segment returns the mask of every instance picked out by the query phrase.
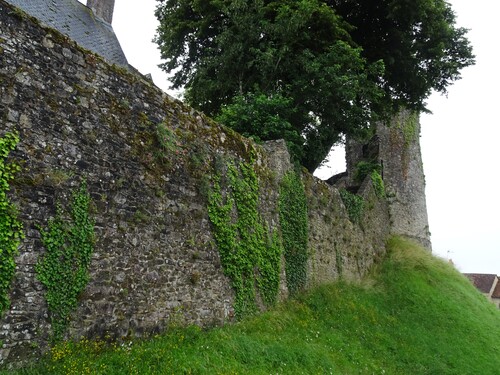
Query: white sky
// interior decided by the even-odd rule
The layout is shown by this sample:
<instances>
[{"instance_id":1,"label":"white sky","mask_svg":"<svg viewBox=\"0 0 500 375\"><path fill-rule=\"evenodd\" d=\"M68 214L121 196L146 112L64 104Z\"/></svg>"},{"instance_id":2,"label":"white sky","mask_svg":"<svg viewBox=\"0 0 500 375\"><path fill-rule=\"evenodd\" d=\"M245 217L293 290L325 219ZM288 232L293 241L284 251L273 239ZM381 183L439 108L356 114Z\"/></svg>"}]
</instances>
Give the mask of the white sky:
<instances>
[{"instance_id":1,"label":"white sky","mask_svg":"<svg viewBox=\"0 0 500 375\"><path fill-rule=\"evenodd\" d=\"M500 11L500 3L494 0L450 0L457 15L457 25L471 29L468 36L473 45L477 60L476 66L463 70L463 78L451 87L447 98L439 95L432 95L428 102L428 107L434 114L421 116L422 130L421 141L426 178L427 205L434 253L445 258L451 257L459 270L465 272L500 274L500 121L497 113L500 84L497 62L500 57L498 50L498 15ZM116 0L113 26L130 64L143 73L152 73L154 82L167 92L169 85L166 75L156 66L161 62L156 45L152 42L157 25L154 15L156 0L141 0L139 6L137 0ZM333 160L330 174L343 171L343 163Z\"/></svg>"}]
</instances>

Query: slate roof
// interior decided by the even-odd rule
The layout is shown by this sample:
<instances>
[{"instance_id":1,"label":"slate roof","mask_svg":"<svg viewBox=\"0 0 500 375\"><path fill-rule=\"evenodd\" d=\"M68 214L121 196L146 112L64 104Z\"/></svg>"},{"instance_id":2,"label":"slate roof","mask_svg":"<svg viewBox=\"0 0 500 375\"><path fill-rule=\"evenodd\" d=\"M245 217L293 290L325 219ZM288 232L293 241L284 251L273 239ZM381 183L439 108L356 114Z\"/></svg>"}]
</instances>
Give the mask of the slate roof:
<instances>
[{"instance_id":1,"label":"slate roof","mask_svg":"<svg viewBox=\"0 0 500 375\"><path fill-rule=\"evenodd\" d=\"M466 273L465 276L469 278L477 289L483 293L485 293L489 294L491 290L495 280L498 276L494 274L482 274ZM500 282L496 284L500 284Z\"/></svg>"},{"instance_id":2,"label":"slate roof","mask_svg":"<svg viewBox=\"0 0 500 375\"><path fill-rule=\"evenodd\" d=\"M500 300L500 280L499 280L496 285L495 289L492 294L491 297L494 298L499 298Z\"/></svg>"},{"instance_id":3,"label":"slate roof","mask_svg":"<svg viewBox=\"0 0 500 375\"><path fill-rule=\"evenodd\" d=\"M127 60L111 25L100 19L95 17L90 9L83 4L76 0L4 0L7 2L19 8L48 26L66 35L84 48L89 50L101 56L110 63L119 65L124 67L128 67Z\"/></svg>"}]
</instances>

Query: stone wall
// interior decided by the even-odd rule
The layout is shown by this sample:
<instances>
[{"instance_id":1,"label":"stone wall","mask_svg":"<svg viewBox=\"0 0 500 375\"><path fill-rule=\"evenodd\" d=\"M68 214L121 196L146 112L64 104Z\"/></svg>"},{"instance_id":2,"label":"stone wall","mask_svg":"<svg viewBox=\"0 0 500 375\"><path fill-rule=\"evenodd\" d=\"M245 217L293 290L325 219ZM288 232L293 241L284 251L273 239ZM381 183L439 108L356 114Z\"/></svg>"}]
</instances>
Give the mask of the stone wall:
<instances>
[{"instance_id":1,"label":"stone wall","mask_svg":"<svg viewBox=\"0 0 500 375\"><path fill-rule=\"evenodd\" d=\"M425 190L425 181L420 144L420 126L418 114L404 111L394 118L389 126L380 126L377 130L381 145L380 156L384 164L384 180L386 184L391 218L391 230L393 234L402 235L417 241L431 251L431 246L429 226L427 212Z\"/></svg>"},{"instance_id":2,"label":"stone wall","mask_svg":"<svg viewBox=\"0 0 500 375\"><path fill-rule=\"evenodd\" d=\"M0 317L0 363L13 362L39 355L47 348L51 329L44 288L37 279L35 266L44 252L39 230L55 215L57 204L68 208L72 192L85 179L92 198L92 214L95 218L96 243L90 270L90 280L72 317L67 338L111 336L117 338L141 336L166 329L172 320L205 326L219 325L232 320L233 290L222 270L207 211L207 193L213 184L213 174L221 160L255 160L260 186L260 212L269 227L279 229L278 200L280 179L291 166L284 142L273 142L261 147L235 133L216 124L210 119L168 96L148 81L105 62L53 30L43 27L0 0L0 137L8 131L19 131L20 143L10 159L23 165L8 195L18 207L26 236L21 245L11 292L11 308ZM309 206L309 241L308 286L334 280L341 275L351 278L361 277L382 253L389 228L387 205L375 197L368 180L360 190L367 203L366 213L359 224L352 224L336 189L304 173L303 179ZM281 281L281 299L287 296L286 283ZM159 128L163 133L162 142L158 137Z\"/></svg>"}]
</instances>

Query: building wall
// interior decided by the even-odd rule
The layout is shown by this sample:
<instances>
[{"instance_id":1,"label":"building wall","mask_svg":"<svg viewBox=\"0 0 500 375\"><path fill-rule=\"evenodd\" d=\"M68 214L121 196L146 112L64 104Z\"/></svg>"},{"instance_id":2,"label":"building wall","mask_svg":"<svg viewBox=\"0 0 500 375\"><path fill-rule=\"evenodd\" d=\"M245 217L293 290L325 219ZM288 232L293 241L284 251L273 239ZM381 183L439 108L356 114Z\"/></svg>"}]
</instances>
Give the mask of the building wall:
<instances>
[{"instance_id":1,"label":"building wall","mask_svg":"<svg viewBox=\"0 0 500 375\"><path fill-rule=\"evenodd\" d=\"M273 142L261 147L225 128L162 92L151 83L105 62L56 32L12 11L11 7L0 0L0 137L7 131L18 131L21 141L10 160L23 165L8 195L18 207L26 238L22 241L16 261L17 267L10 294L11 306L0 318L0 363L13 362L38 356L47 349L51 328L45 289L38 279L35 266L45 252L39 232L56 213L56 206L69 207L73 192L85 178L91 196L96 238L90 269L90 280L72 317L67 338L111 336L117 338L142 336L166 329L173 320L205 326L220 325L233 319L234 293L222 269L207 210L207 192L214 187L214 175L223 160L254 162L260 185L260 213L268 228L280 230L278 204L280 179L292 168L284 142ZM340 278L360 278L383 253L389 229L389 214L385 201L377 199L368 180L360 191L368 205L360 224L352 224L336 189L304 173L303 178L309 211L308 286ZM286 298L287 291L282 270L280 298ZM160 145L157 128L163 129L163 140Z\"/></svg>"}]
</instances>

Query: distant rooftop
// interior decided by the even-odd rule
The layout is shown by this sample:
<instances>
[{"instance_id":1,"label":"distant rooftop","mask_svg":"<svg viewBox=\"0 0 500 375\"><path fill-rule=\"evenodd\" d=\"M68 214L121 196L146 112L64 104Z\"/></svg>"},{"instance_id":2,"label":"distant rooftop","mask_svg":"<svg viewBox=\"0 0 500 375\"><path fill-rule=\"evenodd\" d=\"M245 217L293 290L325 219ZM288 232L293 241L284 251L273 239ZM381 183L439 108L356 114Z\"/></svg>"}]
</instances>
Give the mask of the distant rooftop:
<instances>
[{"instance_id":1,"label":"distant rooftop","mask_svg":"<svg viewBox=\"0 0 500 375\"><path fill-rule=\"evenodd\" d=\"M483 293L490 293L491 290L497 277L497 275L493 274L482 274L466 273L465 276L469 278L477 289Z\"/></svg>"},{"instance_id":2,"label":"distant rooftop","mask_svg":"<svg viewBox=\"0 0 500 375\"><path fill-rule=\"evenodd\" d=\"M84 48L89 50L101 56L110 63L125 67L129 66L126 58L111 25L103 20L95 16L89 8L76 0L4 0L7 2L21 9L31 16L35 17L42 23L66 35Z\"/></svg>"},{"instance_id":3,"label":"distant rooftop","mask_svg":"<svg viewBox=\"0 0 500 375\"><path fill-rule=\"evenodd\" d=\"M500 281L498 282L497 283L495 289L492 293L491 297L493 298L497 298L500 299Z\"/></svg>"}]
</instances>

